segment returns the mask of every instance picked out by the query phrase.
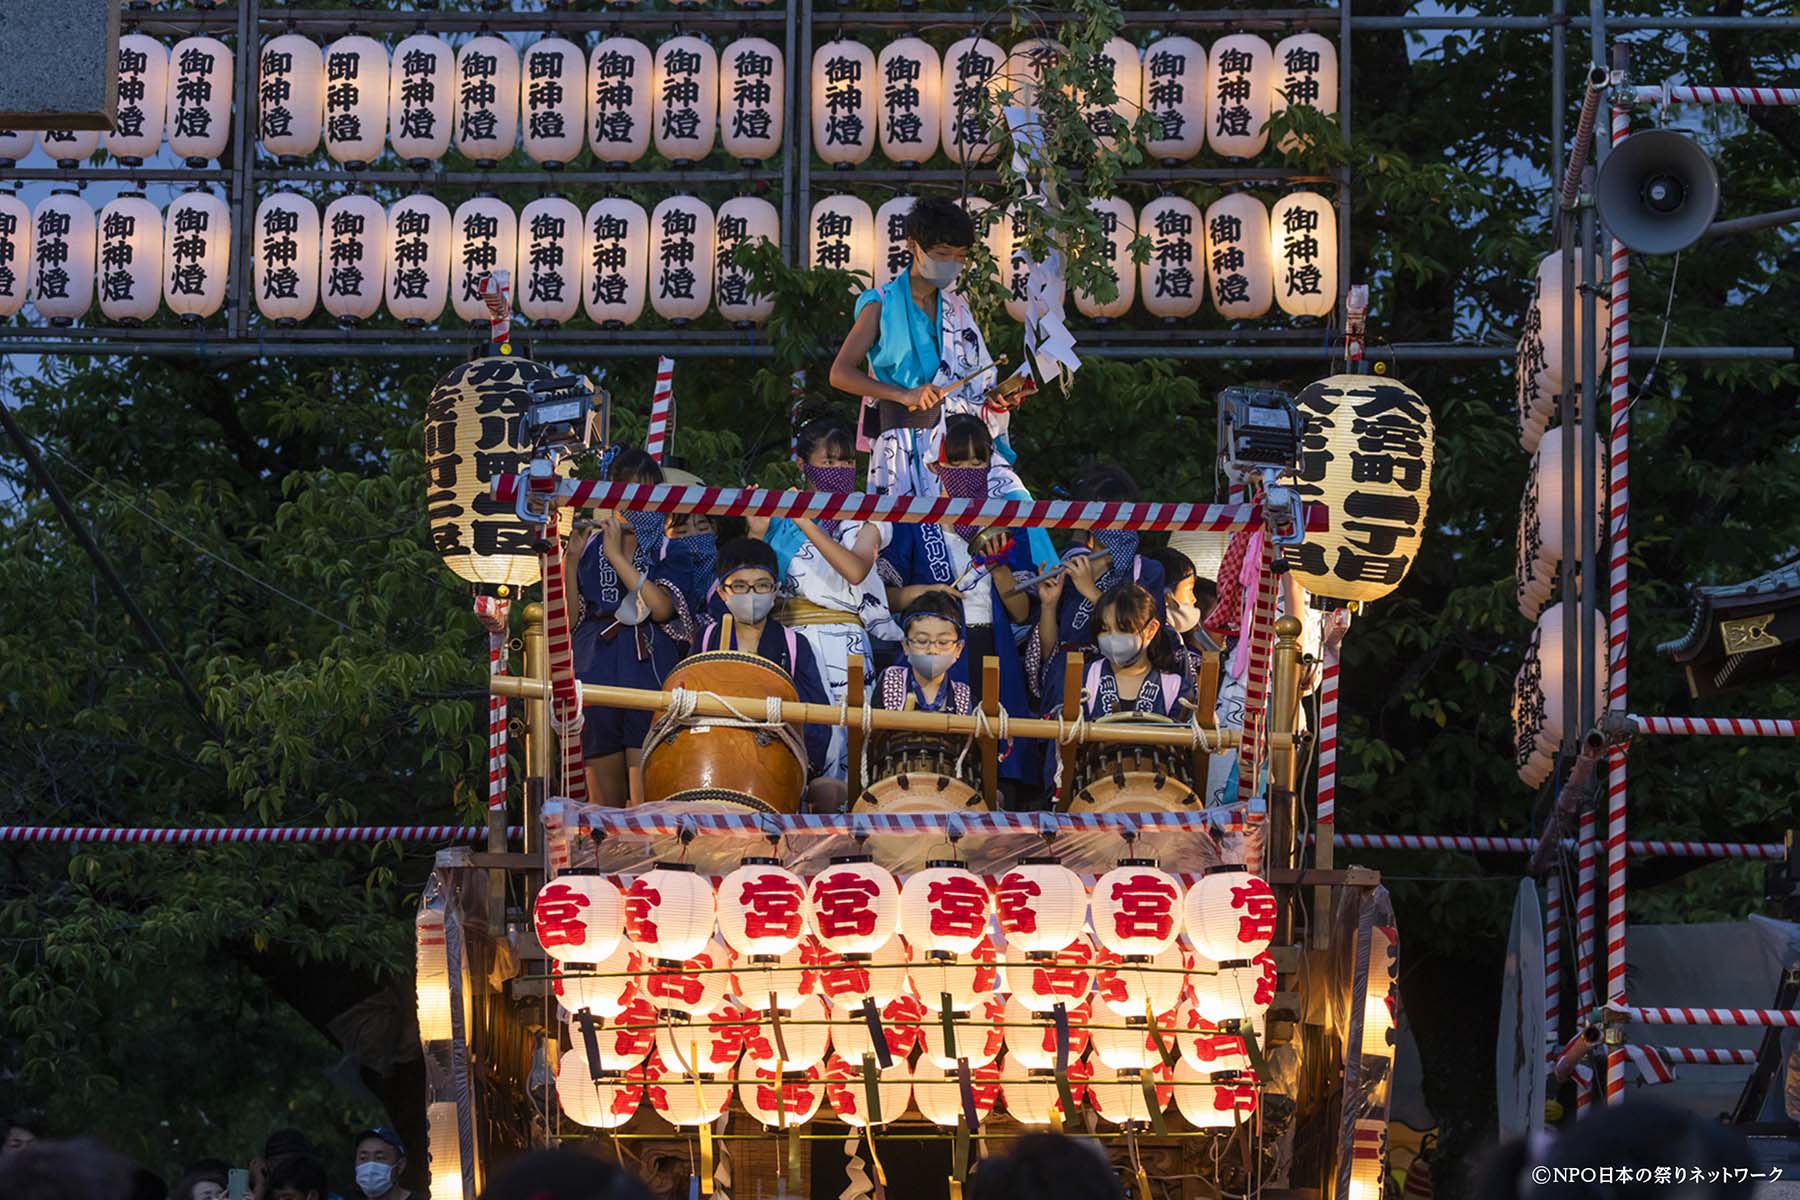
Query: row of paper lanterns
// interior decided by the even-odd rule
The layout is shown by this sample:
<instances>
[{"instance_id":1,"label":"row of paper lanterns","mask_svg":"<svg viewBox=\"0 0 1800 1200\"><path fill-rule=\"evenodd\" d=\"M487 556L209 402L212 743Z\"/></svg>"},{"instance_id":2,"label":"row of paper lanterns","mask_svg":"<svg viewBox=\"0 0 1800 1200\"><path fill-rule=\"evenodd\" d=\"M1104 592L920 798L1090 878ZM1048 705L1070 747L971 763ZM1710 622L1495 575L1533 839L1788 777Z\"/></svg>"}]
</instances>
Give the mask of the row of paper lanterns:
<instances>
[{"instance_id":1,"label":"row of paper lanterns","mask_svg":"<svg viewBox=\"0 0 1800 1200\"><path fill-rule=\"evenodd\" d=\"M630 326L649 308L668 321L690 322L714 307L725 320L749 326L769 317L773 297L755 293L731 251L743 241L780 240L780 216L773 203L739 196L713 209L693 196L670 196L649 212L632 200L609 196L583 210L565 197L542 197L517 210L490 195L470 198L453 211L431 195L413 194L387 206L359 192L339 197L323 208L296 192L266 196L254 214L250 287L260 314L277 323L303 322L319 308L345 323L372 319L383 307L395 320L435 323L448 305L462 321L486 318L476 285L490 270L514 270L516 310L524 320L561 325L581 316L606 327ZM16 315L30 298L42 318L63 324L83 317L97 298L102 317L119 321L147 321L162 303L184 319L211 316L224 302L232 243L229 212L222 198L202 189L182 194L162 213L141 193L124 193L96 213L75 191L64 188L29 210L18 196L0 192L0 317ZM1284 196L1271 209L1249 194L1227 195L1204 210L1181 197L1160 196L1136 212L1122 199L1097 200L1118 292L1109 302L1077 290L1074 307L1090 319L1123 317L1140 295L1146 312L1171 321L1193 316L1209 293L1219 314L1233 320L1260 317L1274 304L1294 316L1329 314L1337 292L1336 214L1324 196L1302 192ZM858 272L880 287L911 263L903 229L912 198L896 198L875 209L853 195L821 198L809 216L808 263ZM1026 263L1013 253L1019 222L1004 214L989 227L988 246L1001 272L1010 317L1023 320ZM1129 245L1140 230L1152 244L1142 265L1131 263Z\"/></svg>"},{"instance_id":2,"label":"row of paper lanterns","mask_svg":"<svg viewBox=\"0 0 1800 1200\"><path fill-rule=\"evenodd\" d=\"M543 37L521 52L506 38L482 33L455 50L441 37L419 32L392 46L355 32L323 45L292 32L263 43L257 61L257 137L266 153L301 160L320 150L351 169L369 165L389 149L409 163L426 164L454 150L480 165L496 165L521 145L529 159L549 167L566 166L587 150L603 165L634 164L651 148L676 164L701 161L719 145L730 158L764 162L781 150L787 92L782 49L766 38L742 37L719 48L693 35L677 35L654 48L626 37L604 37L590 50L563 37ZM820 158L835 166L855 166L879 150L892 163L923 164L941 149L954 162L987 163L999 145L981 121L982 96L1004 89L1029 107L1046 61L1067 51L1048 39L1027 39L1007 51L985 38L964 38L940 54L917 37L903 37L876 51L858 41L834 40L815 50L812 66L812 142ZM1088 124L1105 144L1114 143L1141 110L1153 123L1148 156L1167 161L1189 160L1206 145L1223 158L1251 158L1267 148L1267 120L1292 102L1335 113L1338 88L1336 49L1321 35L1301 32L1272 47L1256 35L1228 35L1209 50L1186 36L1164 37L1143 50L1115 36L1100 54L1116 85L1117 102L1086 109ZM155 155L165 139L175 155L195 164L220 157L230 133L234 52L220 39L196 35L169 46L140 32L120 37L117 128L112 133L0 131L0 160L18 160L38 141L58 162L83 162L103 146L112 157L134 164Z\"/></svg>"},{"instance_id":3,"label":"row of paper lanterns","mask_svg":"<svg viewBox=\"0 0 1800 1200\"><path fill-rule=\"evenodd\" d=\"M1576 359L1565 368L1563 338L1563 266L1560 254L1550 254L1540 262L1515 360L1516 412L1521 445L1528 455L1536 452L1546 429L1560 424L1560 395L1566 384L1574 389L1578 405L1582 375L1581 346L1583 332L1587 330L1586 305L1578 295L1574 306ZM1593 339L1597 383L1607 377L1610 347L1610 299L1603 293L1597 297L1594 327L1587 333ZM1574 268L1577 289L1582 285L1578 258ZM1605 278L1596 260L1595 279Z\"/></svg>"}]
</instances>

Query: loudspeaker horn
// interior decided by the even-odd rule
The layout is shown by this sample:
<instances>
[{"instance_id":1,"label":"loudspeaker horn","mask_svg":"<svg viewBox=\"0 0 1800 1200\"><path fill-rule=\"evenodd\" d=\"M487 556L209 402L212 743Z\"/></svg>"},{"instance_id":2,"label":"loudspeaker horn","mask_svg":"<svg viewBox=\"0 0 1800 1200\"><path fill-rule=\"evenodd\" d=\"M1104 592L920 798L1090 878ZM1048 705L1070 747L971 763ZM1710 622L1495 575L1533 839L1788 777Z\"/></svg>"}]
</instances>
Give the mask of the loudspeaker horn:
<instances>
[{"instance_id":1,"label":"loudspeaker horn","mask_svg":"<svg viewBox=\"0 0 1800 1200\"><path fill-rule=\"evenodd\" d=\"M1616 238L1632 250L1654 254L1674 253L1693 245L1716 216L1720 194L1719 178L1712 162L1689 135L1660 128L1632 134L1615 147L1600 166L1595 183L1595 203L1599 217Z\"/></svg>"}]
</instances>

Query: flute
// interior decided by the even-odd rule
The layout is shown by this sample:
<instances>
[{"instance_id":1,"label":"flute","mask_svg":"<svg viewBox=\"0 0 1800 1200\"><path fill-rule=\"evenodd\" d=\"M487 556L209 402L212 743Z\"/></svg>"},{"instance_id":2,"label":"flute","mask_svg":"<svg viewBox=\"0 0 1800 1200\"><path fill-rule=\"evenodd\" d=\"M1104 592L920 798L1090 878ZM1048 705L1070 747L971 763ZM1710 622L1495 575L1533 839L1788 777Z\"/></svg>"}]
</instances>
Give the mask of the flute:
<instances>
[{"instance_id":1,"label":"flute","mask_svg":"<svg viewBox=\"0 0 1800 1200\"><path fill-rule=\"evenodd\" d=\"M1043 582L1066 575L1073 559L1041 574L1019 582L1008 594L1013 595L1024 594L1034 590ZM1110 552L1104 549L1089 552L1087 557L1096 564L1096 569L1102 573L1110 565L1111 559Z\"/></svg>"}]
</instances>

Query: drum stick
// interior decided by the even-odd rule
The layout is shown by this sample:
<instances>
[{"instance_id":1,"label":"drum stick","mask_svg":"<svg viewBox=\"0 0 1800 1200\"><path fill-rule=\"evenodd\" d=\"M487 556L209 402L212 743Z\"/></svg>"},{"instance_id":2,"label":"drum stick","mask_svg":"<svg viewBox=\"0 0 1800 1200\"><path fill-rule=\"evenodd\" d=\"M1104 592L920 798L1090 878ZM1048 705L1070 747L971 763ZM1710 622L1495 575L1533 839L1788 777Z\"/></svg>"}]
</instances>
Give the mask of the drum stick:
<instances>
[{"instance_id":1,"label":"drum stick","mask_svg":"<svg viewBox=\"0 0 1800 1200\"><path fill-rule=\"evenodd\" d=\"M1070 564L1064 564L1021 582L1010 591L1008 595L1019 595L1034 591L1039 584L1066 575ZM1104 568L1110 567L1110 552L1103 549L1090 552L1089 557L1104 574Z\"/></svg>"},{"instance_id":2,"label":"drum stick","mask_svg":"<svg viewBox=\"0 0 1800 1200\"><path fill-rule=\"evenodd\" d=\"M940 390L945 395L955 391L973 381L990 370L994 370L1006 364L1008 360L1006 354L997 357L989 364L962 378L943 386Z\"/></svg>"}]
</instances>

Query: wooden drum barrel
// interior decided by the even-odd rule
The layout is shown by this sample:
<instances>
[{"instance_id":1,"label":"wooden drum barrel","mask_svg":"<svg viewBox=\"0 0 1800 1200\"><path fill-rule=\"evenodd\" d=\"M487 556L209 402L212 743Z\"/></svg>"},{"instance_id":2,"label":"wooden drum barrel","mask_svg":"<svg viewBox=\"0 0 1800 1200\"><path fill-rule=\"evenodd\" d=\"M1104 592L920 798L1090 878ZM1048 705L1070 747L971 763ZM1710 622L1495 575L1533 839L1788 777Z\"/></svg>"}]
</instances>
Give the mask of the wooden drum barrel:
<instances>
[{"instance_id":1,"label":"wooden drum barrel","mask_svg":"<svg viewBox=\"0 0 1800 1200\"><path fill-rule=\"evenodd\" d=\"M789 814L797 812L806 781L807 767L803 739L794 727L757 728L700 716L677 718L665 714L652 728L645 744L642 762L645 802L695 802L719 809ZM799 700L792 678L769 659L732 650L698 654L683 661L663 681L664 690L706 691L725 697L763 698L774 695L786 701ZM746 708L743 717L758 722L765 716L760 703Z\"/></svg>"}]
</instances>

